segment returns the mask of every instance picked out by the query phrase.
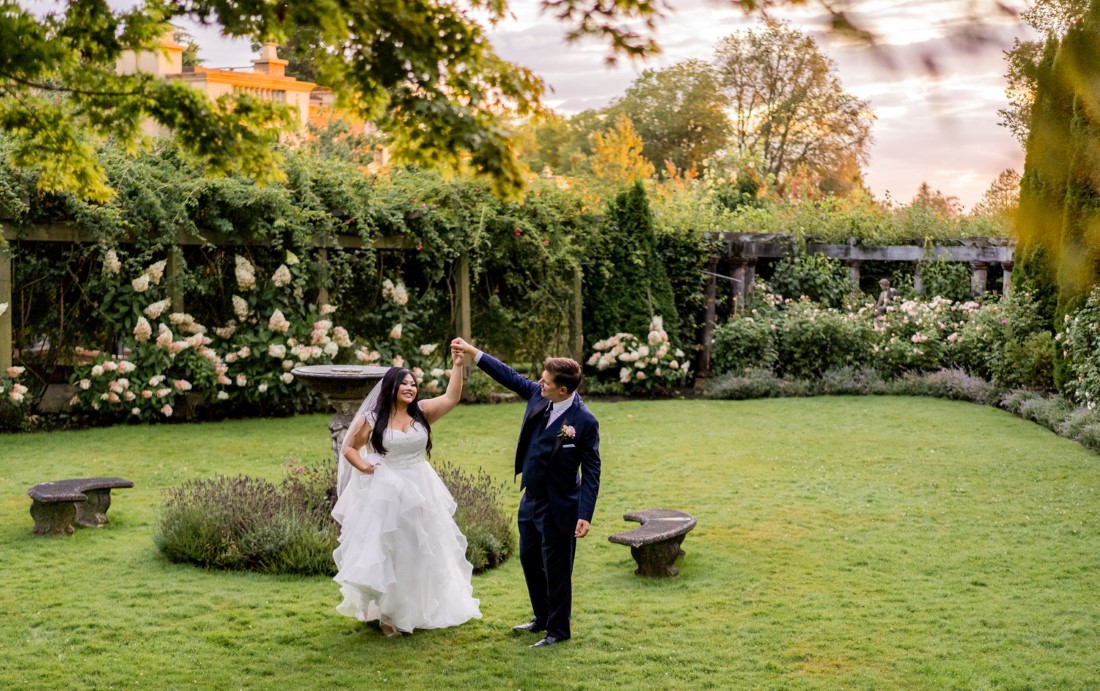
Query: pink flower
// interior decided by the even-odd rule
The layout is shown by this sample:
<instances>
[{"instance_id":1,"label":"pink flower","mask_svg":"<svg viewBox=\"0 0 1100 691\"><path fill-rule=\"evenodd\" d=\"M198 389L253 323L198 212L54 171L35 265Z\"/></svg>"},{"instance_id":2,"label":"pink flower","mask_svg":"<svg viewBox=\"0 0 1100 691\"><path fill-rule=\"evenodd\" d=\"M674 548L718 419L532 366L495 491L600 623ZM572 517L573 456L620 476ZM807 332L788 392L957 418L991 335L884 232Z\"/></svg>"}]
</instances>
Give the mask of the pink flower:
<instances>
[{"instance_id":1,"label":"pink flower","mask_svg":"<svg viewBox=\"0 0 1100 691\"><path fill-rule=\"evenodd\" d=\"M25 370L25 368L20 366L12 366L7 369L7 373L10 378L16 378L20 376Z\"/></svg>"},{"instance_id":2,"label":"pink flower","mask_svg":"<svg viewBox=\"0 0 1100 691\"><path fill-rule=\"evenodd\" d=\"M173 409L171 405L165 404L159 411L166 417L170 417L173 413Z\"/></svg>"},{"instance_id":3,"label":"pink flower","mask_svg":"<svg viewBox=\"0 0 1100 691\"><path fill-rule=\"evenodd\" d=\"M569 425L563 425L560 429L557 436L562 439L569 440L575 439L576 435L576 431L574 427Z\"/></svg>"},{"instance_id":4,"label":"pink flower","mask_svg":"<svg viewBox=\"0 0 1100 691\"><path fill-rule=\"evenodd\" d=\"M543 245L545 246L549 246L550 242L547 238L546 240L543 240Z\"/></svg>"},{"instance_id":5,"label":"pink flower","mask_svg":"<svg viewBox=\"0 0 1100 691\"><path fill-rule=\"evenodd\" d=\"M517 226L514 233L515 237L519 237L522 235L522 231L520 227Z\"/></svg>"}]
</instances>

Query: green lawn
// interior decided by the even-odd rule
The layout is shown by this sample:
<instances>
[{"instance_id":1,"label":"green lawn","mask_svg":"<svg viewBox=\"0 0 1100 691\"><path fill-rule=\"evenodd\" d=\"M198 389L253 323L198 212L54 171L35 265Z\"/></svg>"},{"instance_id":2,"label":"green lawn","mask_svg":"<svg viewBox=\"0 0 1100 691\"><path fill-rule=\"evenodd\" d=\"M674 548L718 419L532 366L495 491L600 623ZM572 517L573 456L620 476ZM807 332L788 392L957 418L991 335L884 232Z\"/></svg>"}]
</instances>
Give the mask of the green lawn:
<instances>
[{"instance_id":1,"label":"green lawn","mask_svg":"<svg viewBox=\"0 0 1100 691\"><path fill-rule=\"evenodd\" d=\"M157 554L152 539L162 490L192 478L241 473L279 479L284 459L322 459L328 452L327 416L152 427L127 427L0 438L0 688L416 688L525 689L554 688L936 688L1100 688L1100 458L1038 426L989 407L931 399L837 397L736 402L684 401L592 403L603 429L603 486L592 535L578 544L572 643L533 652L509 628L530 616L517 559L474 579L484 618L454 629L422 632L395 640L335 613L339 590L331 580L204 571L167 562ZM116 474L136 481L135 489L115 491L109 526L63 538L33 537L26 488L43 480ZM435 427L435 456L509 480L521 408L511 405L462 407ZM606 536L627 528L622 513L653 506L686 510L699 520L685 541L680 576L662 581L636 578L628 548L607 542Z\"/></svg>"}]
</instances>

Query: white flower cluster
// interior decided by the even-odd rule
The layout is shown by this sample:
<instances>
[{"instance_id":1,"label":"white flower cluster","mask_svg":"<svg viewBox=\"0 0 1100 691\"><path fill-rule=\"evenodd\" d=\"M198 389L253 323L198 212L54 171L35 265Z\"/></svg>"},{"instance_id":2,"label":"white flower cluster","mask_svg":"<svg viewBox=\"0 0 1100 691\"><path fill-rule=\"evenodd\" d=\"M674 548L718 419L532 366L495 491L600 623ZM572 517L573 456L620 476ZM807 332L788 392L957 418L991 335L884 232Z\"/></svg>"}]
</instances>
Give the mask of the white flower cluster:
<instances>
[{"instance_id":1,"label":"white flower cluster","mask_svg":"<svg viewBox=\"0 0 1100 691\"><path fill-rule=\"evenodd\" d=\"M390 279L385 279L382 284L383 290L383 297L392 301L399 306L405 306L408 301L408 295L405 286L400 282L394 284Z\"/></svg>"},{"instance_id":2,"label":"white flower cluster","mask_svg":"<svg viewBox=\"0 0 1100 691\"><path fill-rule=\"evenodd\" d=\"M158 285L163 277L167 262L166 259L151 265L139 276L131 281L131 286L136 293L143 293L149 289L150 285Z\"/></svg>"},{"instance_id":3,"label":"white flower cluster","mask_svg":"<svg viewBox=\"0 0 1100 691\"><path fill-rule=\"evenodd\" d=\"M594 352L588 360L586 365L594 367L599 371L605 371L619 365L618 379L623 385L647 388L654 385L678 383L686 377L690 364L684 360L684 353L681 349L672 347L660 316L654 316L645 342L632 334L620 333L594 344Z\"/></svg>"},{"instance_id":4,"label":"white flower cluster","mask_svg":"<svg viewBox=\"0 0 1100 691\"><path fill-rule=\"evenodd\" d=\"M26 393L30 390L24 385L14 381L24 373L25 368L20 366L13 366L6 369L7 379L12 380L6 383L4 379L0 378L0 395L6 395L11 402L16 404L20 404L24 402Z\"/></svg>"},{"instance_id":5,"label":"white flower cluster","mask_svg":"<svg viewBox=\"0 0 1100 691\"><path fill-rule=\"evenodd\" d=\"M292 276L288 268L285 264L281 264L274 273L271 280L276 287L284 287L292 282Z\"/></svg>"},{"instance_id":6,"label":"white flower cluster","mask_svg":"<svg viewBox=\"0 0 1100 691\"><path fill-rule=\"evenodd\" d=\"M105 253L104 260L104 272L116 275L120 273L122 267L121 262L118 257L117 253L114 249L110 249Z\"/></svg>"},{"instance_id":7,"label":"white flower cluster","mask_svg":"<svg viewBox=\"0 0 1100 691\"><path fill-rule=\"evenodd\" d=\"M235 255L235 275L239 289L246 292L252 290L256 287L255 269L248 259L239 255Z\"/></svg>"}]
</instances>

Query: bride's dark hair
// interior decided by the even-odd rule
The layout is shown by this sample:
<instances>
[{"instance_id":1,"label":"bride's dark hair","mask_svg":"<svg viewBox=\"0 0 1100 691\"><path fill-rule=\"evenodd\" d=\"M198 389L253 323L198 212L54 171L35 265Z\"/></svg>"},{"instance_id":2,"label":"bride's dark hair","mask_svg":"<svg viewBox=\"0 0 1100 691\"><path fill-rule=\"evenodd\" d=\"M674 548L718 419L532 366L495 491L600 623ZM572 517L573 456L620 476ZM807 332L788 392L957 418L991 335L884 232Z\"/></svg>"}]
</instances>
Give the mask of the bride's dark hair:
<instances>
[{"instance_id":1,"label":"bride's dark hair","mask_svg":"<svg viewBox=\"0 0 1100 691\"><path fill-rule=\"evenodd\" d=\"M385 431L389 425L392 411L396 403L398 390L406 376L412 376L415 383L415 377L409 369L395 367L388 370L379 383L380 393L375 409L375 422L371 431L370 440L371 447L379 454L385 455L387 451L383 442ZM432 447L431 428L419 405L419 386L417 386L417 398L408 405L407 410L414 421L422 425L427 432L426 455L430 457Z\"/></svg>"}]
</instances>

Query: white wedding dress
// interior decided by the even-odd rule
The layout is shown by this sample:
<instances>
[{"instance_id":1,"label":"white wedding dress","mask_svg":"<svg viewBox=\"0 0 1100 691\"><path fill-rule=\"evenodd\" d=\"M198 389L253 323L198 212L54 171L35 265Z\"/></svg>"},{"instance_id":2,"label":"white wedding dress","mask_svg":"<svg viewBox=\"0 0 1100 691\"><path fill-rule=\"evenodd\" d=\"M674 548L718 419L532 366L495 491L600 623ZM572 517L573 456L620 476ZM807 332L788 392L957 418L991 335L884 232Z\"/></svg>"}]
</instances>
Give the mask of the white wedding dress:
<instances>
[{"instance_id":1,"label":"white wedding dress","mask_svg":"<svg viewBox=\"0 0 1100 691\"><path fill-rule=\"evenodd\" d=\"M472 566L465 557L467 542L453 519L457 503L424 456L428 435L421 425L415 424L406 432L389 428L385 433L386 456L371 454L366 460L377 465L372 475L353 470L331 513L341 526L339 545L333 554L339 573L333 578L340 586L344 601L336 608L339 613L365 621L379 620L401 631L449 627L480 617L479 601L472 597Z\"/></svg>"}]
</instances>

